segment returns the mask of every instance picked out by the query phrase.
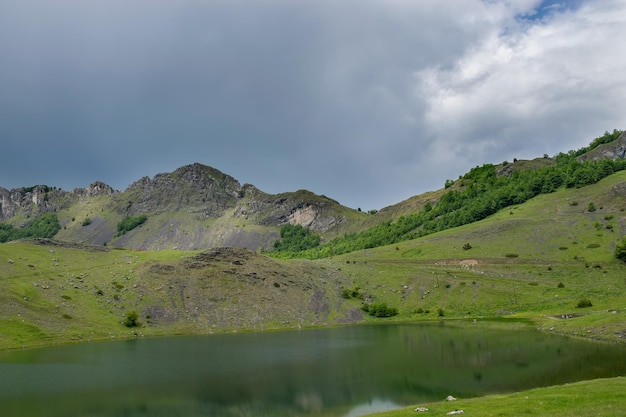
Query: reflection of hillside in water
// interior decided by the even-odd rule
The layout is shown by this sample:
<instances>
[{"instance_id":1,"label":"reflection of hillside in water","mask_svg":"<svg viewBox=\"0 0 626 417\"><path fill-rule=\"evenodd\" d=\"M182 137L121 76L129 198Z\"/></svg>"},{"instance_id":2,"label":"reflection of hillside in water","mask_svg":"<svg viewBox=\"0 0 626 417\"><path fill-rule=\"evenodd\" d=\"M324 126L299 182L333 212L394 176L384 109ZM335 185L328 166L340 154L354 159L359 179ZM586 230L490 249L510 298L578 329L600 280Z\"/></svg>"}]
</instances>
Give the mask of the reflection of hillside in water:
<instances>
[{"instance_id":1,"label":"reflection of hillside in water","mask_svg":"<svg viewBox=\"0 0 626 417\"><path fill-rule=\"evenodd\" d=\"M442 399L451 394L459 398L622 374L626 371L625 351L622 347L556 337L519 327L506 331L490 329L478 323L459 326L446 324L357 326L284 332L233 334L83 344L4 353L0 357L0 410L3 416L39 415L42 409L52 415L80 415L88 410L93 416L124 415L165 415L169 414L231 416L248 414L278 416L323 414L356 416L376 411L378 407L386 408Z\"/></svg>"}]
</instances>

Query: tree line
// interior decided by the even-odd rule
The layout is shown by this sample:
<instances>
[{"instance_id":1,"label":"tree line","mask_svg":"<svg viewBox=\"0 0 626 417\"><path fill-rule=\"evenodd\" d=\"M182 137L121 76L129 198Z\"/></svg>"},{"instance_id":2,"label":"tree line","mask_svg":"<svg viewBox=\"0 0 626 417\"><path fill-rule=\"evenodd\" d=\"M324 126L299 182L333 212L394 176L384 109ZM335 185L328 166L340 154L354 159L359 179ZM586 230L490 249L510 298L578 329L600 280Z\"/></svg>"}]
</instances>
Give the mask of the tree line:
<instances>
[{"instance_id":1,"label":"tree line","mask_svg":"<svg viewBox=\"0 0 626 417\"><path fill-rule=\"evenodd\" d=\"M52 213L46 213L34 219L26 224L22 227L15 227L12 225L5 223L0 223L0 243L26 238L52 238L61 228L60 224L56 215Z\"/></svg>"}]
</instances>

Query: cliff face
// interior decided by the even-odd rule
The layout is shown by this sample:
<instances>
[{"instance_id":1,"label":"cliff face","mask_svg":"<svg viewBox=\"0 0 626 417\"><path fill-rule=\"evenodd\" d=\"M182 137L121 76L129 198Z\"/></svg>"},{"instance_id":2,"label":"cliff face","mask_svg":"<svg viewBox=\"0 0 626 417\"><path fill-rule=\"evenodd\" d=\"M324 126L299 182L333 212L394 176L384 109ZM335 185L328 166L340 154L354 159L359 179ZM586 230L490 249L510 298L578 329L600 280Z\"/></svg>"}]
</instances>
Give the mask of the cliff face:
<instances>
[{"instance_id":1,"label":"cliff face","mask_svg":"<svg viewBox=\"0 0 626 417\"><path fill-rule=\"evenodd\" d=\"M324 232L347 221L345 210L341 210L342 206L337 202L324 196L319 196L303 189L293 193L284 193L276 195L265 194L247 183L242 190L242 198L239 199L234 215L253 220L257 224L268 226L278 226L286 224L300 225L315 231Z\"/></svg>"},{"instance_id":2,"label":"cliff face","mask_svg":"<svg viewBox=\"0 0 626 417\"><path fill-rule=\"evenodd\" d=\"M101 182L95 182L87 187L68 191L42 186L9 190L0 188L0 221L12 221L19 224L46 212L56 212L63 227L56 238L76 242L144 249L202 249L223 246L243 247L249 249L270 248L278 236L278 227L288 223L303 226L322 233L344 224L351 215L360 215L353 210L342 206L334 200L303 190L275 195L266 194L250 184L241 185L236 179L211 167L196 163L181 167L174 171L140 179L121 192ZM116 229L117 223L125 217L145 214L149 220L140 227L120 236Z\"/></svg>"},{"instance_id":3,"label":"cliff face","mask_svg":"<svg viewBox=\"0 0 626 417\"><path fill-rule=\"evenodd\" d=\"M39 185L32 187L26 187L10 190L0 187L0 221L8 220L16 216L21 215L27 218L36 216L50 212L55 212L65 206L68 199L68 192L43 185Z\"/></svg>"}]
</instances>

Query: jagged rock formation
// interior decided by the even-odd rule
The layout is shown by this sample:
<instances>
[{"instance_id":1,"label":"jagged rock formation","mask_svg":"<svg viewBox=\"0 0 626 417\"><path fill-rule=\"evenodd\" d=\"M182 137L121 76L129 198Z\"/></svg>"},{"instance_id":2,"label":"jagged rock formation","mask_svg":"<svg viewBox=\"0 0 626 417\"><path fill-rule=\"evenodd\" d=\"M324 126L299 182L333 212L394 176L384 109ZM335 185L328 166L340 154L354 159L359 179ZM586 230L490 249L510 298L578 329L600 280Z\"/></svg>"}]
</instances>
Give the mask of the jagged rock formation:
<instances>
[{"instance_id":1,"label":"jagged rock formation","mask_svg":"<svg viewBox=\"0 0 626 417\"><path fill-rule=\"evenodd\" d=\"M241 189L239 182L233 178L211 167L196 163L191 165L184 166L171 173L158 174L152 179L145 177L132 184L120 197L129 202L124 210L127 215L142 213L149 213L156 214L167 212L185 211L202 214L206 217L219 217L225 209L234 208Z\"/></svg>"},{"instance_id":2,"label":"jagged rock formation","mask_svg":"<svg viewBox=\"0 0 626 417\"><path fill-rule=\"evenodd\" d=\"M60 209L64 206L63 202L66 200L67 192L59 189L53 188L43 185L39 185L32 187L24 187L10 190L0 187L0 222L20 215L27 218L43 214L49 212L54 212Z\"/></svg>"}]
</instances>

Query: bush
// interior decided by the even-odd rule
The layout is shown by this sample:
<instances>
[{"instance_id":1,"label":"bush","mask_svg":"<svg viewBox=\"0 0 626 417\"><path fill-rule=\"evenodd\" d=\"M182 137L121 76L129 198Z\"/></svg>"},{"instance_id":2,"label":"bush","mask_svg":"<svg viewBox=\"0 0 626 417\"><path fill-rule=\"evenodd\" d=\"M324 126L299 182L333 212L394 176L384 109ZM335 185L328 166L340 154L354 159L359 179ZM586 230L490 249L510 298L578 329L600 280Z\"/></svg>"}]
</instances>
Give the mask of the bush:
<instances>
[{"instance_id":1,"label":"bush","mask_svg":"<svg viewBox=\"0 0 626 417\"><path fill-rule=\"evenodd\" d=\"M591 307L592 305L591 301L588 299L582 299L577 303L576 307L578 308L582 308Z\"/></svg>"},{"instance_id":2,"label":"bush","mask_svg":"<svg viewBox=\"0 0 626 417\"><path fill-rule=\"evenodd\" d=\"M138 317L139 319L139 314L135 310L128 312L125 319L123 323L125 326L130 328L133 327L137 327L139 326Z\"/></svg>"},{"instance_id":3,"label":"bush","mask_svg":"<svg viewBox=\"0 0 626 417\"><path fill-rule=\"evenodd\" d=\"M347 299L357 298L362 299L363 297L359 290L360 290L359 286L354 288L350 289L343 289L341 294L342 298Z\"/></svg>"},{"instance_id":4,"label":"bush","mask_svg":"<svg viewBox=\"0 0 626 417\"><path fill-rule=\"evenodd\" d=\"M596 208L593 202L590 202L588 206L588 212L595 212L596 210Z\"/></svg>"},{"instance_id":5,"label":"bush","mask_svg":"<svg viewBox=\"0 0 626 417\"><path fill-rule=\"evenodd\" d=\"M615 257L620 260L626 262L626 239L624 239L623 241L616 246L615 253Z\"/></svg>"},{"instance_id":6,"label":"bush","mask_svg":"<svg viewBox=\"0 0 626 417\"><path fill-rule=\"evenodd\" d=\"M385 317L390 317L394 316L398 314L397 308L392 307L388 307L386 303L375 303L369 304L365 303L362 308L366 313L367 311L370 316L372 316L380 318Z\"/></svg>"},{"instance_id":7,"label":"bush","mask_svg":"<svg viewBox=\"0 0 626 417\"><path fill-rule=\"evenodd\" d=\"M125 218L117 224L118 235L122 235L129 231L130 231L147 221L147 215L143 214L138 216L129 216Z\"/></svg>"},{"instance_id":8,"label":"bush","mask_svg":"<svg viewBox=\"0 0 626 417\"><path fill-rule=\"evenodd\" d=\"M83 220L82 225L82 226L86 226L90 225L92 221L91 220L89 217L87 217Z\"/></svg>"}]
</instances>

